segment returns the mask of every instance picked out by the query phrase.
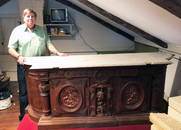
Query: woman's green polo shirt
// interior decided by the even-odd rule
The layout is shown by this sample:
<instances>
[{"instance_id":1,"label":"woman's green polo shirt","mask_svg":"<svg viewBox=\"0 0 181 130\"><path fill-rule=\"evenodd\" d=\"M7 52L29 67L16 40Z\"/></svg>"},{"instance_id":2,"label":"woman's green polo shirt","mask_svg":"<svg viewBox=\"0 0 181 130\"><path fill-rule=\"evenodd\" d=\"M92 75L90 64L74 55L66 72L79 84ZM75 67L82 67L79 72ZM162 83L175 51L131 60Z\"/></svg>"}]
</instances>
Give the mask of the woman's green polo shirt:
<instances>
[{"instance_id":1,"label":"woman's green polo shirt","mask_svg":"<svg viewBox=\"0 0 181 130\"><path fill-rule=\"evenodd\" d=\"M28 30L25 24L23 24L18 26L12 31L9 41L8 48L15 48L18 53L23 56L29 57L34 56L43 56L47 54L47 48L50 43L51 45L51 42L48 36L46 30L45 32L44 28L36 24L32 32Z\"/></svg>"}]
</instances>

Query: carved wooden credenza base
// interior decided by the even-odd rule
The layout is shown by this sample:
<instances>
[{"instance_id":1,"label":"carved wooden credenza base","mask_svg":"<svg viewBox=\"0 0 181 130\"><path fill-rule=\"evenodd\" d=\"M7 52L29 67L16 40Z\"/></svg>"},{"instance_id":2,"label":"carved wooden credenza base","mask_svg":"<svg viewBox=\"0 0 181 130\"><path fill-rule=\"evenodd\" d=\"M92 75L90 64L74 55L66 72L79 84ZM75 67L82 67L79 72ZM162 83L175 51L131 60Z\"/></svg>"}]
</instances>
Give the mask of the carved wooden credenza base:
<instances>
[{"instance_id":1,"label":"carved wooden credenza base","mask_svg":"<svg viewBox=\"0 0 181 130\"><path fill-rule=\"evenodd\" d=\"M144 124L148 124L149 122L149 114L145 113L142 114L138 114L117 116L98 117L73 117L75 118L69 117L61 117L43 116L41 117L38 124L38 130L47 130L58 129L62 128L63 129L80 128L90 128L107 127L125 125L129 125Z\"/></svg>"}]
</instances>

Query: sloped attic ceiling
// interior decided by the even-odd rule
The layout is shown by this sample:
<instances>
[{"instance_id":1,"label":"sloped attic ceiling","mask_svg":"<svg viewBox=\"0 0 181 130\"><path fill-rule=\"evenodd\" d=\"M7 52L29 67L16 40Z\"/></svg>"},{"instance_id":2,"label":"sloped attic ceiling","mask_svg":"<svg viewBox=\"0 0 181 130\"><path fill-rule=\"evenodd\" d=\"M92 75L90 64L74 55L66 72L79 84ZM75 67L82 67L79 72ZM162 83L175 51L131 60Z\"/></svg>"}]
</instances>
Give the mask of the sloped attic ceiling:
<instances>
[{"instance_id":1,"label":"sloped attic ceiling","mask_svg":"<svg viewBox=\"0 0 181 130\"><path fill-rule=\"evenodd\" d=\"M114 21L113 23L109 21L106 21L114 27L117 27L114 23L118 24L126 28L126 32L125 29L119 28L118 29L122 30L134 37L134 40L138 35L150 41L154 44L167 48L167 45L181 45L181 18L180 20L181 12L181 1L177 0L141 0L137 1L127 0L86 0L56 0L58 1L69 6L76 5L81 8L85 9L87 14L91 13L91 14L97 16L91 10L95 11L110 20ZM134 32L135 33L130 33L130 32Z\"/></svg>"}]
</instances>

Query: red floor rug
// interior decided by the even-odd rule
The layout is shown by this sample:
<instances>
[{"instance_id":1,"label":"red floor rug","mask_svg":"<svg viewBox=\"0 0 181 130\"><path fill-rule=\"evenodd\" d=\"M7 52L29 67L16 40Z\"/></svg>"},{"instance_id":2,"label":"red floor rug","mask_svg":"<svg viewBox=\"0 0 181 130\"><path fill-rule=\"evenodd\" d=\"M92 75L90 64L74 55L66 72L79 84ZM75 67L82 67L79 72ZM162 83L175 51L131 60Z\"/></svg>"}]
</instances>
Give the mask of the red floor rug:
<instances>
[{"instance_id":1,"label":"red floor rug","mask_svg":"<svg viewBox=\"0 0 181 130\"><path fill-rule=\"evenodd\" d=\"M133 125L129 126L124 126L114 127L98 128L86 128L70 129L64 129L65 130L150 130L150 125ZM28 114L26 114L23 119L20 123L17 129L18 130L38 130L37 123L31 120ZM60 130L64 130L62 129L60 129Z\"/></svg>"}]
</instances>

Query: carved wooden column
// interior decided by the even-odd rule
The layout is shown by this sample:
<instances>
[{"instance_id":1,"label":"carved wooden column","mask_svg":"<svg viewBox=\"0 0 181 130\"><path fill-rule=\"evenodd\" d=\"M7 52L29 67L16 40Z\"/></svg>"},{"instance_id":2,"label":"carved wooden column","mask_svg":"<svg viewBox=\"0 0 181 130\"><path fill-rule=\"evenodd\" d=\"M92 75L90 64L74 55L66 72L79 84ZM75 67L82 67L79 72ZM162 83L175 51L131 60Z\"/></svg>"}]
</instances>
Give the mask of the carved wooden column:
<instances>
[{"instance_id":1,"label":"carved wooden column","mask_svg":"<svg viewBox=\"0 0 181 130\"><path fill-rule=\"evenodd\" d=\"M112 89L113 89L111 85L105 80L96 80L98 81L94 81L96 82L90 86L90 107L89 116L111 116L112 114Z\"/></svg>"},{"instance_id":2,"label":"carved wooden column","mask_svg":"<svg viewBox=\"0 0 181 130\"><path fill-rule=\"evenodd\" d=\"M41 80L41 82L38 87L39 87L40 95L42 99L43 104L42 105L42 112L46 115L48 115L50 112L50 108L49 95L49 91L50 87L48 81L48 77L47 79L43 81L44 80L39 79Z\"/></svg>"},{"instance_id":3,"label":"carved wooden column","mask_svg":"<svg viewBox=\"0 0 181 130\"><path fill-rule=\"evenodd\" d=\"M28 98L29 104L28 108L28 112L29 112L32 119L36 121L38 121L41 116L44 115L48 115L50 112L50 98L49 91L50 85L49 87L48 71L31 70L27 70L26 73L26 80L27 84Z\"/></svg>"}]
</instances>

